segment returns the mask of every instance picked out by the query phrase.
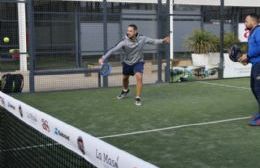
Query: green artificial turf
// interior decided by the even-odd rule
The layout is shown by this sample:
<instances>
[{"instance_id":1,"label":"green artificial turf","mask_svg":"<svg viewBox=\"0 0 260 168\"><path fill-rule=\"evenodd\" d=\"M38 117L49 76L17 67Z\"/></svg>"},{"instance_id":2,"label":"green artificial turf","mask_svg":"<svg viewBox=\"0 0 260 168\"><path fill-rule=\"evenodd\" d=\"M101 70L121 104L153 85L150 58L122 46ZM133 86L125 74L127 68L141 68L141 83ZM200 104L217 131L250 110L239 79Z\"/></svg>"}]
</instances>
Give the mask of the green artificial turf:
<instances>
[{"instance_id":1,"label":"green artificial turf","mask_svg":"<svg viewBox=\"0 0 260 168\"><path fill-rule=\"evenodd\" d=\"M211 85L207 83L195 82L172 84L145 85L143 92L143 106L139 107L134 105L134 89L132 86L130 97L123 100L117 100L116 95L120 93L120 88L96 89L28 94L15 95L13 96L55 117L98 137L116 134L126 133L189 124L222 120L249 116L257 110L257 104L249 88L249 78L244 78L240 79L234 79L207 81L221 86ZM259 158L258 152L260 149L260 140L259 128L255 127L251 127L247 125L248 119L233 121L215 124L196 126L192 126L148 133L118 137L104 138L103 140L162 168L205 168L209 167L222 168L233 168L257 167L257 162Z\"/></svg>"}]
</instances>

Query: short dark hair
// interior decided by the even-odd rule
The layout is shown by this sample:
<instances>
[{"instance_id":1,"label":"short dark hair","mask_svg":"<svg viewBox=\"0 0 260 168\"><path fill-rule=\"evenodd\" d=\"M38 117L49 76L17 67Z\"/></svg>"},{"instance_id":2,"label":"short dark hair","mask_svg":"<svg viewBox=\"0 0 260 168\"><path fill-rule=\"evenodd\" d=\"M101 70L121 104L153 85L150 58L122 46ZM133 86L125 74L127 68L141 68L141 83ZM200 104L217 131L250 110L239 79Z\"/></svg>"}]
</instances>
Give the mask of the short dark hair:
<instances>
[{"instance_id":1,"label":"short dark hair","mask_svg":"<svg viewBox=\"0 0 260 168\"><path fill-rule=\"evenodd\" d=\"M259 17L256 13L252 13L247 15L249 16L255 20L257 22L259 22Z\"/></svg>"},{"instance_id":2,"label":"short dark hair","mask_svg":"<svg viewBox=\"0 0 260 168\"><path fill-rule=\"evenodd\" d=\"M135 24L132 24L128 25L128 27L132 27L134 30L138 30L138 28Z\"/></svg>"}]
</instances>

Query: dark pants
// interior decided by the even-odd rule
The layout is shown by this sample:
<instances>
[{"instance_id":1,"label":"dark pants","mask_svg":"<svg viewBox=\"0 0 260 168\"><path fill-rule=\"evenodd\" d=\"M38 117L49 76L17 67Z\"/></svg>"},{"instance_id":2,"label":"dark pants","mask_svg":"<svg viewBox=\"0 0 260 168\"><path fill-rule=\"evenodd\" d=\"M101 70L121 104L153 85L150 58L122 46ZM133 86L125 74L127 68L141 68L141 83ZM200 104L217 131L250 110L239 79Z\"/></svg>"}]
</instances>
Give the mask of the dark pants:
<instances>
[{"instance_id":1,"label":"dark pants","mask_svg":"<svg viewBox=\"0 0 260 168\"><path fill-rule=\"evenodd\" d=\"M258 111L260 114L260 63L256 63L258 64L253 65L251 72L251 89L258 103L259 111Z\"/></svg>"}]
</instances>

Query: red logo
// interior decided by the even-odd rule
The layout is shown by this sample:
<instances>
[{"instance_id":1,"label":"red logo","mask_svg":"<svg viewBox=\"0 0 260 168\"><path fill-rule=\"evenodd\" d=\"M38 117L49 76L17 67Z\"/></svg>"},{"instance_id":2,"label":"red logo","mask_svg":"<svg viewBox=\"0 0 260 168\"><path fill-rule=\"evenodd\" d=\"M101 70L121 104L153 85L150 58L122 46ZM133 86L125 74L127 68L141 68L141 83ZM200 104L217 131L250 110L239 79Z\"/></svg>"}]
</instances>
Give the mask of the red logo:
<instances>
[{"instance_id":1,"label":"red logo","mask_svg":"<svg viewBox=\"0 0 260 168\"><path fill-rule=\"evenodd\" d=\"M49 129L48 121L44 119L41 119L42 123L42 127L45 131L50 132L50 127Z\"/></svg>"},{"instance_id":2,"label":"red logo","mask_svg":"<svg viewBox=\"0 0 260 168\"><path fill-rule=\"evenodd\" d=\"M243 33L244 38L248 38L250 33L250 29L249 31L246 27L244 34Z\"/></svg>"}]
</instances>

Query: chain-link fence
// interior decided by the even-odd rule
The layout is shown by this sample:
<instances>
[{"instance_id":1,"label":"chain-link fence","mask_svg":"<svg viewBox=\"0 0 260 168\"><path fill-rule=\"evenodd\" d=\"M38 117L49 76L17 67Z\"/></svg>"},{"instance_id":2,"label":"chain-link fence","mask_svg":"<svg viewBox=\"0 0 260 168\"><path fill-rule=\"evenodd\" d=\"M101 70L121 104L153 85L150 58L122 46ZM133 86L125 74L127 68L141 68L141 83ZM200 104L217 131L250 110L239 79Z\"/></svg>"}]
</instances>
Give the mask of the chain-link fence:
<instances>
[{"instance_id":1,"label":"chain-link fence","mask_svg":"<svg viewBox=\"0 0 260 168\"><path fill-rule=\"evenodd\" d=\"M18 70L19 68L19 61L15 52L19 47L18 38L19 40L18 33L18 17L17 4L13 2L12 4L11 1L8 4L7 2L3 3L0 0L0 35L1 39L0 44L0 72Z\"/></svg>"},{"instance_id":2,"label":"chain-link fence","mask_svg":"<svg viewBox=\"0 0 260 168\"><path fill-rule=\"evenodd\" d=\"M139 28L139 32L152 38L162 38L166 33L158 32L158 19L157 6L149 4L135 4L121 3L99 2L74 2L52 1L45 3L39 1L34 3L35 39L35 74L37 75L35 78L36 90L52 87L58 89L96 87L104 86L104 87L121 85L122 71L121 61L123 56L121 51L116 53L108 60L113 67L112 74L107 78L100 78L98 71L98 59L107 51L119 42L124 37L128 24L135 23ZM162 74L162 70L158 68L158 55L163 53L164 49L158 50L165 46L147 46L144 51L145 61L145 70L144 83L155 83L158 79L158 73ZM134 80L130 81L133 85Z\"/></svg>"},{"instance_id":3,"label":"chain-link fence","mask_svg":"<svg viewBox=\"0 0 260 168\"><path fill-rule=\"evenodd\" d=\"M122 68L121 61L124 56L122 52L117 52L110 57L109 61L113 68L111 75L106 78L102 78L99 73L98 59L124 37L128 24L136 24L139 28L139 33L152 38L163 38L173 32L172 48L170 45L146 46L144 50L145 63L144 78L144 83L169 82L179 82L195 80L216 79L227 77L247 76L251 67L240 67L231 63L226 52L230 45L242 41L245 34L243 24L244 17L250 13L259 13L259 8L253 7L233 7L186 5L171 4L169 0L160 0L147 3L129 3L122 1L118 2L68 1L29 0L25 1L2 1L0 3L0 34L1 38L0 49L0 64L1 74L17 71L25 76L25 86L24 91L41 91L75 89L101 87L120 86L122 78ZM202 44L198 46L198 39L202 40ZM134 77L129 83L135 84ZM171 30L170 22L174 30ZM171 13L171 6L174 11Z\"/></svg>"},{"instance_id":4,"label":"chain-link fence","mask_svg":"<svg viewBox=\"0 0 260 168\"><path fill-rule=\"evenodd\" d=\"M247 14L254 13L259 14L259 8L253 7L217 6L207 6L203 4L205 6L179 5L174 5L174 59L172 71L172 81L180 82L184 81L217 79L249 76L251 67L249 66L244 66L238 63L233 63L229 58L228 51L231 46L235 44L241 45L242 52L246 53L247 30L245 30L244 21Z\"/></svg>"}]
</instances>

